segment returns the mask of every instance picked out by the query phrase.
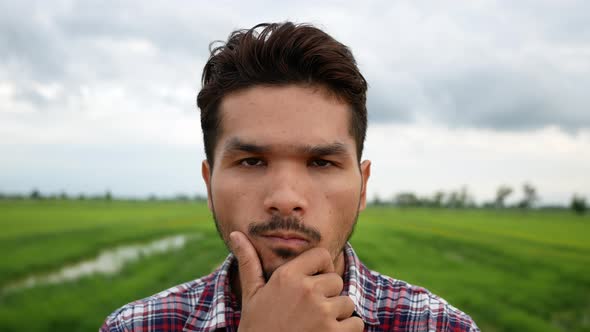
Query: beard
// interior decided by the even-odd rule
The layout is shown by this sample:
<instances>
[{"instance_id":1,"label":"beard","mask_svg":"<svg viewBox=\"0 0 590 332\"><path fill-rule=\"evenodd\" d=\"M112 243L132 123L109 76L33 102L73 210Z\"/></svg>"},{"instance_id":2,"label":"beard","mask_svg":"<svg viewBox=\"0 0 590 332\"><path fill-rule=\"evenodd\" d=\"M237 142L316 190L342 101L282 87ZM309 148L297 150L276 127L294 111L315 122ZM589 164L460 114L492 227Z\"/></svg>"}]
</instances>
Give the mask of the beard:
<instances>
[{"instance_id":1,"label":"beard","mask_svg":"<svg viewBox=\"0 0 590 332\"><path fill-rule=\"evenodd\" d=\"M247 233L249 240L262 235L266 232L275 231L289 231L298 233L310 241L310 248L314 247L323 240L321 233L315 227L304 225L299 218L292 216L282 217L279 215L273 214L268 220L260 222L253 222L249 224ZM332 243L328 249L334 260L341 254L354 232L359 214L358 207L352 224L349 230L337 238L335 243ZM228 237L231 231L225 231L223 227L223 221L218 220L214 207L212 213L216 228L227 249L231 252L231 248ZM286 262L302 253L285 248L273 248L272 252ZM263 269L264 278L267 283L273 273L280 266L266 266L265 262L260 253L259 249L254 246L256 250ZM349 222L344 222L341 224L349 224Z\"/></svg>"}]
</instances>

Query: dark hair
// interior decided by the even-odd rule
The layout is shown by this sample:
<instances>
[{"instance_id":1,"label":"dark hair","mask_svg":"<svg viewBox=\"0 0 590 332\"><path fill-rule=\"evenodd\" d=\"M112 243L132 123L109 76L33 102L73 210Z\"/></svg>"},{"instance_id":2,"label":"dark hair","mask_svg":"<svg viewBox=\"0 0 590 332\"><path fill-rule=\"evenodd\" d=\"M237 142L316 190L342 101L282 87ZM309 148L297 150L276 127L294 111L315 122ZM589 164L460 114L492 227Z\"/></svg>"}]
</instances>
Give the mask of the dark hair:
<instances>
[{"instance_id":1,"label":"dark hair","mask_svg":"<svg viewBox=\"0 0 590 332\"><path fill-rule=\"evenodd\" d=\"M222 98L232 92L257 85L272 85L303 84L316 85L326 88L330 94L351 105L350 132L356 142L357 155L360 162L366 133L367 123L366 98L367 83L357 67L356 62L349 48L339 42L318 28L305 24L295 24L291 22L267 24L259 24L248 30L237 30L231 33L227 42L217 47L210 46L210 56L204 68L202 76L202 88L197 97L197 105L201 110L201 123L207 160L213 165L214 152L221 123L218 110Z\"/></svg>"}]
</instances>

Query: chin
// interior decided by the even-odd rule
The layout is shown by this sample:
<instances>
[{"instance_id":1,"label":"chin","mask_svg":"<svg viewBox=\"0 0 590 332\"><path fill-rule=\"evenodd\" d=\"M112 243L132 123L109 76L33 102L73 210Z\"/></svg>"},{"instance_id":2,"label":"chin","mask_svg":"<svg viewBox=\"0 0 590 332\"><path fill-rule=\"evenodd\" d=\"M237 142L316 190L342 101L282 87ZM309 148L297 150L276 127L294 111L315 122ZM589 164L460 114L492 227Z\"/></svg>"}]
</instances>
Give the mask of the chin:
<instances>
[{"instance_id":1,"label":"chin","mask_svg":"<svg viewBox=\"0 0 590 332\"><path fill-rule=\"evenodd\" d=\"M297 254L294 254L288 257L284 255L273 254L270 258L266 259L262 258L262 264L264 277L267 282L271 277L275 270L288 262L297 256Z\"/></svg>"}]
</instances>

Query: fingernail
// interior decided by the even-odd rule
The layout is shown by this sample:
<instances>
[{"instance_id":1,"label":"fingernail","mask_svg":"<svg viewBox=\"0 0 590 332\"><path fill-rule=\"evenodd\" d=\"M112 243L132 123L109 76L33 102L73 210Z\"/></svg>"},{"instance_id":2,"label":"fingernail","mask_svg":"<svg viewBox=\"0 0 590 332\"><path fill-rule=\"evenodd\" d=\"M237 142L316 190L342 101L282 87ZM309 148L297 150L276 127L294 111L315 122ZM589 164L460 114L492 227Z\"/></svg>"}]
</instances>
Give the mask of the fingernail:
<instances>
[{"instance_id":1,"label":"fingernail","mask_svg":"<svg viewBox=\"0 0 590 332\"><path fill-rule=\"evenodd\" d=\"M236 233L235 235L235 232L233 232L229 234L230 239L232 248L235 250L239 249L240 243L239 235L238 237Z\"/></svg>"}]
</instances>

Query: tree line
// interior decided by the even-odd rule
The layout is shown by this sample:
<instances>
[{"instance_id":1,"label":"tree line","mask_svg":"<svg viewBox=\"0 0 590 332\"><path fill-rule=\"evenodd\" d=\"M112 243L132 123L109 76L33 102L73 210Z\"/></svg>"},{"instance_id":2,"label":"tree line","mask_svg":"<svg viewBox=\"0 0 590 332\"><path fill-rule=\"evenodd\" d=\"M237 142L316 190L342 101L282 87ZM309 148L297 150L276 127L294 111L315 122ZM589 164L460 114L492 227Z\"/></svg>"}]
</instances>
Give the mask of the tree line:
<instances>
[{"instance_id":1,"label":"tree line","mask_svg":"<svg viewBox=\"0 0 590 332\"><path fill-rule=\"evenodd\" d=\"M409 191L396 193L390 200L385 200L376 195L370 204L375 205L390 205L400 207L418 207L441 208L453 208L457 209L466 208L511 209L521 209L525 210L535 208L540 197L536 188L531 183L524 183L521 188L519 197L511 203L508 203L509 198L517 194L517 192L513 187L506 185L502 185L497 188L494 198L479 204L475 200L473 196L465 185L457 190L446 191L439 190L428 196L421 196ZM588 209L586 198L580 195L574 194L571 199L568 208L579 214L584 214ZM566 208L565 206L561 206L556 208Z\"/></svg>"},{"instance_id":2,"label":"tree line","mask_svg":"<svg viewBox=\"0 0 590 332\"><path fill-rule=\"evenodd\" d=\"M125 197L119 196L115 197L113 193L109 190L107 190L103 193L95 194L87 194L83 193L73 194L69 194L64 191L57 193L43 193L37 189L32 189L28 194L14 193L4 193L0 192L0 200L23 200L27 199L34 200L76 200L83 201L87 200L104 201L120 200L137 201L206 201L207 197L199 194L190 195L181 193L175 195L167 196L152 194L142 197Z\"/></svg>"},{"instance_id":3,"label":"tree line","mask_svg":"<svg viewBox=\"0 0 590 332\"><path fill-rule=\"evenodd\" d=\"M529 183L524 183L521 188L521 193L515 203L509 204L508 200L516 191L510 186L502 185L497 188L495 197L491 200L478 204L465 185L457 190L452 190L447 192L440 190L429 196L420 196L412 192L399 192L387 201L378 196L374 197L370 204L379 206L416 207L441 208L452 208L456 209L467 208L520 209L533 209L539 200L538 190ZM172 196L158 196L153 194L143 197L126 198L122 197L115 197L111 191L107 189L104 193L90 195L82 193L71 195L64 191L57 193L43 193L37 189L33 189L29 194L8 194L0 192L0 200L21 200L25 199L38 200L100 200L104 201L121 200L148 201L206 201L207 197L199 194L189 195L180 193ZM580 195L573 194L568 207L562 206L553 208L569 208L575 212L581 214L587 213L588 205L586 198Z\"/></svg>"}]
</instances>

